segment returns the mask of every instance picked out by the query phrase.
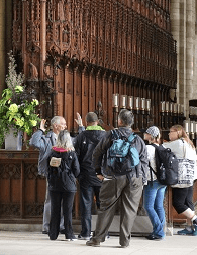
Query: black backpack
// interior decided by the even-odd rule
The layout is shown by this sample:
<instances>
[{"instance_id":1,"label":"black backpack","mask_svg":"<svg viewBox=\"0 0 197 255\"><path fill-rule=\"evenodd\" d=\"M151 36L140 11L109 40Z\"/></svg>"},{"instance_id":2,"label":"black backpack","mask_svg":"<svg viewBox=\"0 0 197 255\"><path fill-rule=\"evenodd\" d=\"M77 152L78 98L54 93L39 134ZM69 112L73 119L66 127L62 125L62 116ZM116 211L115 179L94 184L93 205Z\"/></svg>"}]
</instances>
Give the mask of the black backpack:
<instances>
[{"instance_id":1,"label":"black backpack","mask_svg":"<svg viewBox=\"0 0 197 255\"><path fill-rule=\"evenodd\" d=\"M154 171L150 165L150 170L156 175L159 182L164 185L173 185L178 183L178 160L176 156L171 150L170 148L165 148L164 146L160 145L158 146L154 144L150 144L155 147L155 152L156 164L157 172Z\"/></svg>"}]
</instances>

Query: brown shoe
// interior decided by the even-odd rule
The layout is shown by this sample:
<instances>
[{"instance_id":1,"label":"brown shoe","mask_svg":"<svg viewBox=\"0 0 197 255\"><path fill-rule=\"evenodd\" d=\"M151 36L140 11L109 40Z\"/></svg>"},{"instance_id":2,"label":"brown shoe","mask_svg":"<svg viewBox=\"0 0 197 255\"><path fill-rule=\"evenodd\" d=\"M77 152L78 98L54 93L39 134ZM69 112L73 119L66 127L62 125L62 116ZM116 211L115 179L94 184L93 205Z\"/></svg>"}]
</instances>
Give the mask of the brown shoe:
<instances>
[{"instance_id":1,"label":"brown shoe","mask_svg":"<svg viewBox=\"0 0 197 255\"><path fill-rule=\"evenodd\" d=\"M100 246L100 242L96 241L95 239L91 239L91 240L86 242L86 245L89 246L99 247Z\"/></svg>"}]
</instances>

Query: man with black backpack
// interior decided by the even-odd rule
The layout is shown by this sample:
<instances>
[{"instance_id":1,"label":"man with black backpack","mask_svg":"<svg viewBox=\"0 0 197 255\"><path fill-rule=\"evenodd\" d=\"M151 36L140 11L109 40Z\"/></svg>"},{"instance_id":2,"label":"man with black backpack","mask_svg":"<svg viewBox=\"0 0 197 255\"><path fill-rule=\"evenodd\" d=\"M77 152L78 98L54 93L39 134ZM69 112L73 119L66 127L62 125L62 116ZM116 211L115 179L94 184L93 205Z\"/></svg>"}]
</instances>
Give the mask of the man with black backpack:
<instances>
[{"instance_id":1,"label":"man with black backpack","mask_svg":"<svg viewBox=\"0 0 197 255\"><path fill-rule=\"evenodd\" d=\"M148 169L147 162L147 154L146 147L142 139L137 135L131 135L133 132L131 128L134 122L134 118L132 112L126 109L124 109L119 112L118 121L119 129L114 130L117 135L118 133L118 138L110 131L103 137L93 152L93 161L96 171L97 177L103 181L100 191L100 211L99 211L96 225L95 234L91 240L86 242L86 245L91 246L100 246L100 242L105 242L105 236L111 224L118 205L120 205L120 237L119 241L121 248L125 248L129 246L131 230L136 216L142 192L143 185L146 181L146 173ZM110 151L111 146L116 147L114 144L115 140L117 144L117 158L121 153L121 149L118 144L121 144L126 148L126 144L124 142L131 143L127 150L130 155L131 162L126 170L125 167L124 158L117 159L118 171L115 171L116 167L116 162L112 166L111 161ZM134 162L136 162L132 157L133 155L132 148L137 150L133 153L136 157L136 151L138 152L139 162L136 166ZM122 163L123 169L122 173L120 166ZM122 143L120 140L124 140Z\"/></svg>"},{"instance_id":2,"label":"man with black backpack","mask_svg":"<svg viewBox=\"0 0 197 255\"><path fill-rule=\"evenodd\" d=\"M92 154L96 146L104 135L105 131L98 124L99 121L97 115L93 112L89 112L86 116L86 126L87 126L86 130L79 134L76 138L74 145L78 156L80 167L80 174L78 178L80 186L80 202L81 222L82 228L81 232L78 237L78 239L83 240L89 240L91 233L91 212L94 195L96 198L96 204L98 209L100 207L99 194L100 188L102 183L100 179L97 178L94 167L92 163Z\"/></svg>"}]
</instances>

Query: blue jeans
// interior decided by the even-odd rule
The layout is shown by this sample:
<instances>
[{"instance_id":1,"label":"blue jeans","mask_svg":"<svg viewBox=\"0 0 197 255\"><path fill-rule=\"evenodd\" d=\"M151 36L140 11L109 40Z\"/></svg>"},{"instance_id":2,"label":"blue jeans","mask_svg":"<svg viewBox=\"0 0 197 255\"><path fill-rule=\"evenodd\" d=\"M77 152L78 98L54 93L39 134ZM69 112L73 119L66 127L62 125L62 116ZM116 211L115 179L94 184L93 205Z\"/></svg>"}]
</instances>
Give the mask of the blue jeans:
<instances>
[{"instance_id":1,"label":"blue jeans","mask_svg":"<svg viewBox=\"0 0 197 255\"><path fill-rule=\"evenodd\" d=\"M156 180L152 182L154 183L151 187L151 182L148 182L148 184L144 186L143 193L143 204L144 208L149 216L153 226L153 234L156 236L160 237L164 237L165 235L164 231L165 219L165 212L163 204L165 195L166 186L165 186L161 184Z\"/></svg>"},{"instance_id":2,"label":"blue jeans","mask_svg":"<svg viewBox=\"0 0 197 255\"><path fill-rule=\"evenodd\" d=\"M93 201L94 194L96 198L96 203L98 210L100 206L99 194L100 188L100 186L89 186L85 188L81 186L80 187L80 204L81 218L81 222L82 228L81 235L84 237L90 237L91 231L91 220L92 218L91 213Z\"/></svg>"}]
</instances>

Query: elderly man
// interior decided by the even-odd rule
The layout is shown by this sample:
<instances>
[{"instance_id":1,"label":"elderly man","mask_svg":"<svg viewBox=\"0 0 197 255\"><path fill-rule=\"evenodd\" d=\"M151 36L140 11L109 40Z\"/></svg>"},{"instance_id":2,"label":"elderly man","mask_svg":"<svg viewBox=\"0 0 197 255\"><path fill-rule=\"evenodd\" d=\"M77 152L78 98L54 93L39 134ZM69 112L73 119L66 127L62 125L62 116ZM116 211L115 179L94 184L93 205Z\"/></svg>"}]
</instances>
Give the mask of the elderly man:
<instances>
[{"instance_id":1,"label":"elderly man","mask_svg":"<svg viewBox=\"0 0 197 255\"><path fill-rule=\"evenodd\" d=\"M124 174L117 174L111 170L107 163L107 149L111 146L113 138L112 132L109 131L101 140L95 149L93 155L93 161L98 178L103 181L100 191L100 211L99 211L96 225L95 234L91 240L86 242L86 245L91 246L100 246L100 242L104 242L106 234L112 222L118 204L120 204L120 233L119 242L122 248L129 247L130 235L141 197L143 185L146 181L146 173L148 168L147 163L147 154L146 147L142 139L136 135L132 143L132 147L135 147L139 155L139 162L135 167L130 169ZM118 121L119 129L116 130L121 138L128 138L133 132L131 128L134 122L134 118L132 112L124 109L119 112Z\"/></svg>"},{"instance_id":2,"label":"elderly man","mask_svg":"<svg viewBox=\"0 0 197 255\"><path fill-rule=\"evenodd\" d=\"M30 140L30 145L35 147L35 148L39 149L38 170L38 174L47 177L47 159L50 153L52 148L55 144L56 143L56 139L60 131L65 129L67 128L66 121L63 116L54 116L51 121L52 131L49 131L46 135L45 132L45 124L46 120L42 119L40 123L40 127L32 136ZM46 194L45 198L43 216L43 220L42 233L44 234L48 234L50 230L49 228L50 224L51 214L51 201L50 192L48 192L48 184L46 181ZM79 132L81 132L84 128L82 122L81 117L77 112L77 119L75 120L79 126ZM64 234L64 227L63 214L62 214L60 226L60 232Z\"/></svg>"}]
</instances>

